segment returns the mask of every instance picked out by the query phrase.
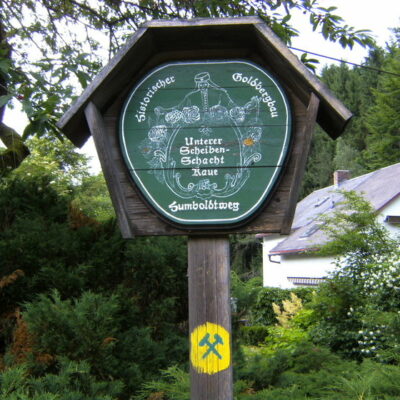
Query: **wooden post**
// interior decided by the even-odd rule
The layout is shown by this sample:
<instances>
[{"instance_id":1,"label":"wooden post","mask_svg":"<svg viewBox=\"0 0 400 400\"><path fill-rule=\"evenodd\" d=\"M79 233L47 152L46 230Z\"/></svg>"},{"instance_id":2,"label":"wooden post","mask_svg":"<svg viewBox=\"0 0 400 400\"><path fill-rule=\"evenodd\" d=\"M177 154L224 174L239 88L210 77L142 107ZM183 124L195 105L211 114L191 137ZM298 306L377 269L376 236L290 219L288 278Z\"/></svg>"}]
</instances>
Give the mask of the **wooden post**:
<instances>
[{"instance_id":1,"label":"wooden post","mask_svg":"<svg viewBox=\"0 0 400 400\"><path fill-rule=\"evenodd\" d=\"M189 258L189 318L191 353L191 400L233 400L228 235L234 233L275 233L286 234L290 232L303 173L305 168L314 126L317 121L333 139L341 134L352 115L330 92L290 51L259 17L167 21L151 21L141 27L84 92L57 124L72 142L81 147L91 134L94 139L123 237L190 235L188 246Z\"/></svg>"},{"instance_id":2,"label":"wooden post","mask_svg":"<svg viewBox=\"0 0 400 400\"><path fill-rule=\"evenodd\" d=\"M207 238L190 237L188 243L189 309L190 350L191 372L191 400L233 400L233 392L231 333L230 277L229 237Z\"/></svg>"}]
</instances>

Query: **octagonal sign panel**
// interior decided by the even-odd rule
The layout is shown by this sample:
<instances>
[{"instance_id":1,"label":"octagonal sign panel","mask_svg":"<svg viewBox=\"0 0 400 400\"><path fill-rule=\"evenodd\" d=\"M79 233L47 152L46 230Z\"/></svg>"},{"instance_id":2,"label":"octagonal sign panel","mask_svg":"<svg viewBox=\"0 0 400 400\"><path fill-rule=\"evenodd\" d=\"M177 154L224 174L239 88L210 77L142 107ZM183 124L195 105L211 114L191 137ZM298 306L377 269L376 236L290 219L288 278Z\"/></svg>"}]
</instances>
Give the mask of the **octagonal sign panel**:
<instances>
[{"instance_id":1,"label":"octagonal sign panel","mask_svg":"<svg viewBox=\"0 0 400 400\"><path fill-rule=\"evenodd\" d=\"M183 225L203 225L234 224L245 220L253 215L265 202L273 189L285 164L291 140L291 113L288 101L282 89L274 78L258 65L246 61L232 60L169 63L160 66L146 75L133 89L125 102L120 118L120 143L125 162L135 183L148 203L160 214L168 220Z\"/></svg>"}]
</instances>

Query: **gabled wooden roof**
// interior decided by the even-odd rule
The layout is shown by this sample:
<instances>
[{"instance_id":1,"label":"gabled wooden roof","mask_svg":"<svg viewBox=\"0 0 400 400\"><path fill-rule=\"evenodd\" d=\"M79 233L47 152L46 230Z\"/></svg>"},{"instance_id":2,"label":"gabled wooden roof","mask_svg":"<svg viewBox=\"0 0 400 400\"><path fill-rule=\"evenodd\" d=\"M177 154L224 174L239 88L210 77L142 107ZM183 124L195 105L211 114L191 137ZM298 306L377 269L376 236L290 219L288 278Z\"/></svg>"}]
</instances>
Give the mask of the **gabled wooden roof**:
<instances>
[{"instance_id":1,"label":"gabled wooden roof","mask_svg":"<svg viewBox=\"0 0 400 400\"><path fill-rule=\"evenodd\" d=\"M135 32L126 44L104 68L59 121L58 126L75 145L81 147L91 135L83 112L90 101L103 113L127 87L131 87L149 68L167 61L182 59L221 59L221 54L226 58L246 58L261 62L285 85L289 87L304 104L308 104L312 92L321 100L316 122L334 139L341 134L352 115L344 106L299 60L259 17L245 17L241 18L178 20L156 20L146 23Z\"/></svg>"}]
</instances>

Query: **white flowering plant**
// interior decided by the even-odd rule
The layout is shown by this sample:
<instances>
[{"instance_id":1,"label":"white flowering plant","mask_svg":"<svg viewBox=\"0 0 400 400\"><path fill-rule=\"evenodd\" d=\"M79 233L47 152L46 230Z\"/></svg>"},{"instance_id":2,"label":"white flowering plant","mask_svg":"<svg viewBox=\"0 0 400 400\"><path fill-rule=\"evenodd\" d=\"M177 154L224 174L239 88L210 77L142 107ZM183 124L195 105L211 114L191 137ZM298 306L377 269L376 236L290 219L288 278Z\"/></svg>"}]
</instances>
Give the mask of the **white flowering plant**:
<instances>
[{"instance_id":1,"label":"white flowering plant","mask_svg":"<svg viewBox=\"0 0 400 400\"><path fill-rule=\"evenodd\" d=\"M398 239L391 238L385 228L377 222L375 213L370 204L355 192L343 192L343 205L323 221L327 224L324 229L333 240L321 253L325 254L336 254L335 268L326 284L319 289L314 307L319 321L313 332L314 339L327 345L332 349L352 358L360 359L368 357L383 362L400 362L400 243Z\"/></svg>"}]
</instances>

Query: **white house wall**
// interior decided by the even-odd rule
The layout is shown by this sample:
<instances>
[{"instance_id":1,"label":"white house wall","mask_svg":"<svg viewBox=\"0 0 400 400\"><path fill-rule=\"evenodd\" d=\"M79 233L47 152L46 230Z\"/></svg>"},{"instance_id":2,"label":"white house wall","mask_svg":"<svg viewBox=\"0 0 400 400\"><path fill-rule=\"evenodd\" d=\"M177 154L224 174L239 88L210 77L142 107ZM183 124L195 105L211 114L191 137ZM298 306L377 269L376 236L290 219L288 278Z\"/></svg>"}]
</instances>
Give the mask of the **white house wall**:
<instances>
[{"instance_id":1,"label":"white house wall","mask_svg":"<svg viewBox=\"0 0 400 400\"><path fill-rule=\"evenodd\" d=\"M290 277L303 278L323 278L334 268L333 264L333 257L319 257L312 254L297 253L277 255L270 256L270 250L277 246L287 236L271 235L263 238L263 285L271 287L290 288L295 286L286 278ZM377 217L378 221L382 223L389 231L392 236L400 236L400 226L396 224L383 223L387 215L400 216L400 196L381 210Z\"/></svg>"},{"instance_id":2,"label":"white house wall","mask_svg":"<svg viewBox=\"0 0 400 400\"><path fill-rule=\"evenodd\" d=\"M274 235L263 238L263 286L277 287L281 287L282 282L286 280L285 272L282 268L280 263L281 259L281 256L273 256L269 257L269 253L271 249L275 247L280 241L284 240L286 236Z\"/></svg>"},{"instance_id":3,"label":"white house wall","mask_svg":"<svg viewBox=\"0 0 400 400\"><path fill-rule=\"evenodd\" d=\"M285 277L280 287L285 288L289 288L296 287L286 278L290 277L305 278L323 278L327 276L329 272L333 270L334 267L333 262L333 257L317 257L312 255L298 254L287 254L281 256L281 268L282 272Z\"/></svg>"},{"instance_id":4,"label":"white house wall","mask_svg":"<svg viewBox=\"0 0 400 400\"><path fill-rule=\"evenodd\" d=\"M377 218L379 222L383 223L387 215L394 216L400 216L400 195L398 198L394 200L385 207L382 209ZM399 235L400 233L400 226L397 224L392 224L384 223L384 225L393 236Z\"/></svg>"},{"instance_id":5,"label":"white house wall","mask_svg":"<svg viewBox=\"0 0 400 400\"><path fill-rule=\"evenodd\" d=\"M322 278L327 276L327 275L334 267L332 263L334 258L330 257L317 257L312 255L298 254L294 254L276 255L269 257L269 250L273 248L282 238L273 240L275 244L271 245L272 240L264 240L263 249L264 254L263 259L263 285L266 287L270 287L291 288L296 287L287 279L290 277Z\"/></svg>"}]
</instances>

